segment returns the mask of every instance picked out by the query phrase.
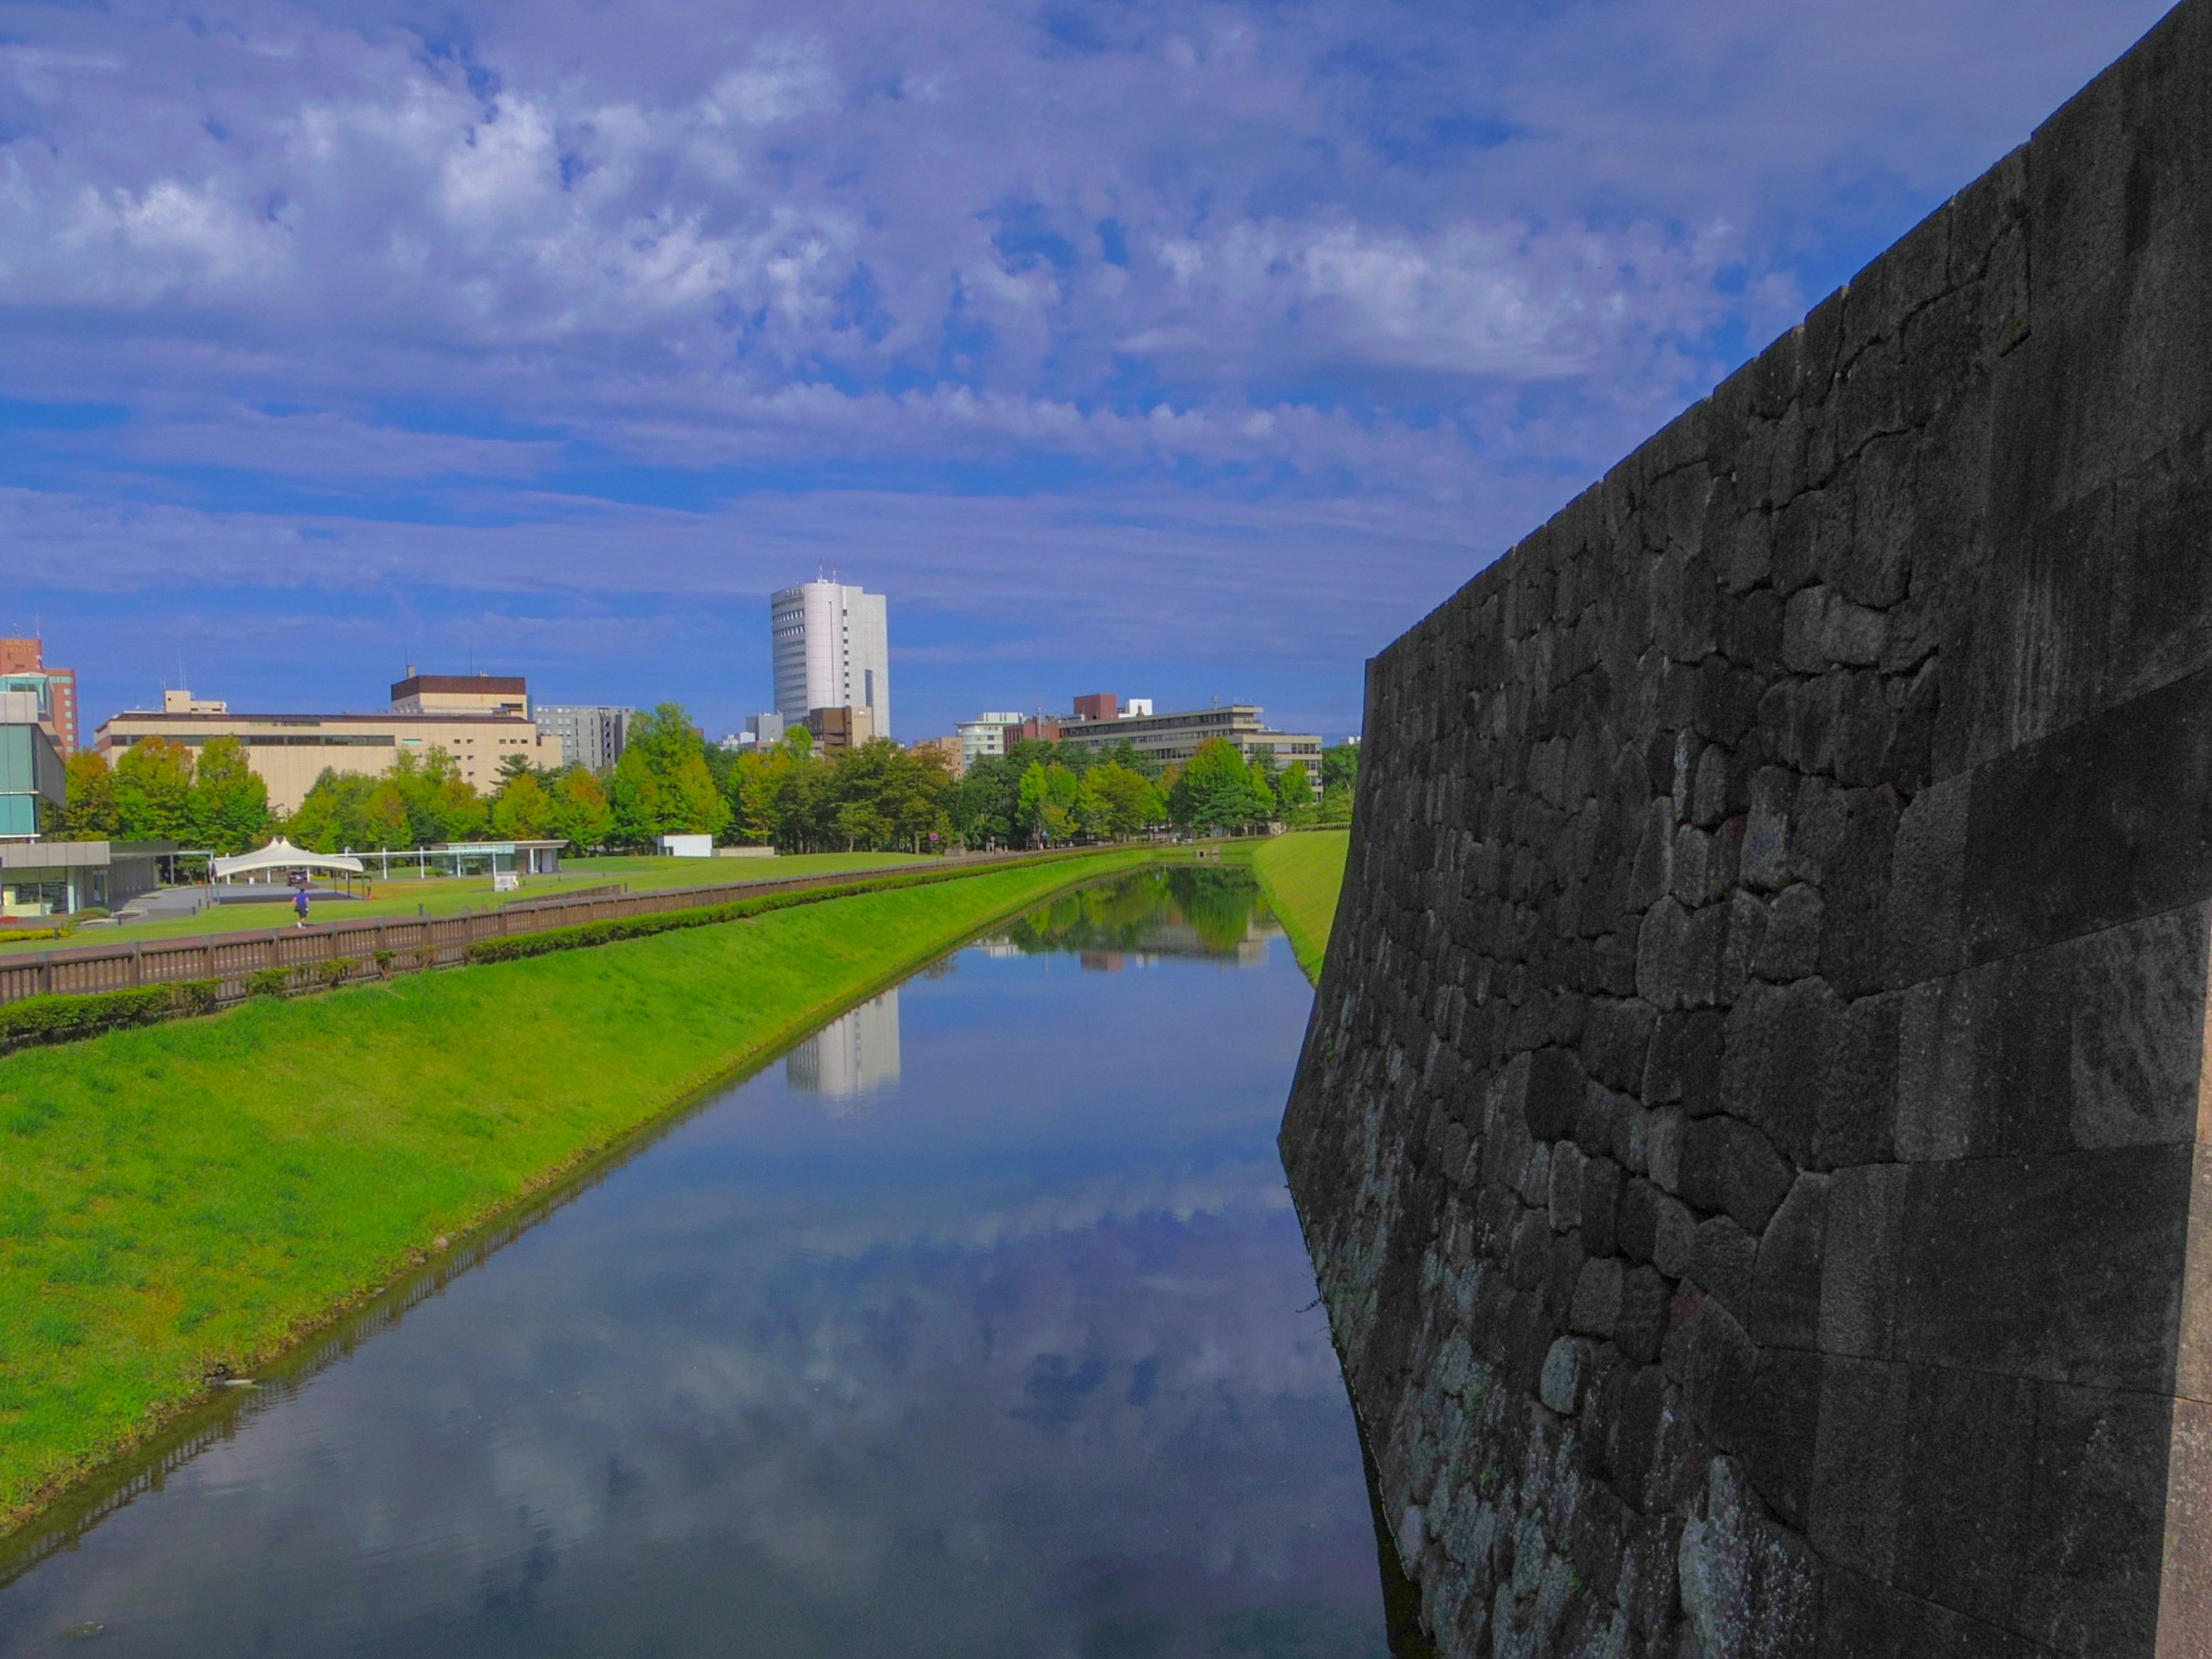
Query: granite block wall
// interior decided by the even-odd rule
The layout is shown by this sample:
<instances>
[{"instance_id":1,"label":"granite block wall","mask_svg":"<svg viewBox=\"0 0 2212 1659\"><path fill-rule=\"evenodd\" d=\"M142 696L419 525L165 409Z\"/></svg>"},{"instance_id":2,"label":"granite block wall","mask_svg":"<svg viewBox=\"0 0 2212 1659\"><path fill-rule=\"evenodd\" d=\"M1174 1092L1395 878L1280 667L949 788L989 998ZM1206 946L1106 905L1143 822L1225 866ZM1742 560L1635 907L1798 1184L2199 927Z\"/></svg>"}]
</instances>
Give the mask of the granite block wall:
<instances>
[{"instance_id":1,"label":"granite block wall","mask_svg":"<svg viewBox=\"0 0 2212 1659\"><path fill-rule=\"evenodd\" d=\"M2207 902L2212 896L2212 0L2191 0L1997 167L1372 662L1352 862L1281 1144L1400 1556L1439 1650L1482 1659L1853 1659L2212 1656L2212 1147L2204 1107Z\"/></svg>"}]
</instances>

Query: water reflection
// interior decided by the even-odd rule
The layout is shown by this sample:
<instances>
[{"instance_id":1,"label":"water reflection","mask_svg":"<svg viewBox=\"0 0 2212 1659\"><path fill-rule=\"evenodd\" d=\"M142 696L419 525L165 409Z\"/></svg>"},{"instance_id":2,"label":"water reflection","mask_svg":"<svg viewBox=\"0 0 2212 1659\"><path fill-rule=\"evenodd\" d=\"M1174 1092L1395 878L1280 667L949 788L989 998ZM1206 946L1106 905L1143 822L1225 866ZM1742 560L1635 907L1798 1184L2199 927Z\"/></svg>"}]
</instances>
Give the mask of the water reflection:
<instances>
[{"instance_id":1,"label":"water reflection","mask_svg":"<svg viewBox=\"0 0 2212 1659\"><path fill-rule=\"evenodd\" d=\"M1073 951L1082 967L1095 971L1117 971L1127 966L1148 966L1165 957L1199 957L1242 968L1264 968L1270 960L1270 943L1285 937L1255 884L1240 870L1183 866L1146 873L1133 881L1067 893L1010 928L999 948L1018 954Z\"/></svg>"},{"instance_id":2,"label":"water reflection","mask_svg":"<svg viewBox=\"0 0 2212 1659\"><path fill-rule=\"evenodd\" d=\"M842 1103L864 1099L900 1078L899 992L895 987L877 998L846 1012L796 1046L786 1057L785 1073L787 1086Z\"/></svg>"},{"instance_id":3,"label":"water reflection","mask_svg":"<svg viewBox=\"0 0 2212 1659\"><path fill-rule=\"evenodd\" d=\"M740 1087L465 1276L0 1594L0 1655L89 1651L60 1633L97 1622L101 1654L1022 1656L1378 1659L1385 1649L1359 1450L1271 1139L1310 1000L1251 896L1147 878L1053 908L853 1017L846 1036ZM1070 971L1085 949L1149 958L1152 973ZM869 1079L866 1114L822 1110ZM1256 943L1261 967L1220 974Z\"/></svg>"}]
</instances>

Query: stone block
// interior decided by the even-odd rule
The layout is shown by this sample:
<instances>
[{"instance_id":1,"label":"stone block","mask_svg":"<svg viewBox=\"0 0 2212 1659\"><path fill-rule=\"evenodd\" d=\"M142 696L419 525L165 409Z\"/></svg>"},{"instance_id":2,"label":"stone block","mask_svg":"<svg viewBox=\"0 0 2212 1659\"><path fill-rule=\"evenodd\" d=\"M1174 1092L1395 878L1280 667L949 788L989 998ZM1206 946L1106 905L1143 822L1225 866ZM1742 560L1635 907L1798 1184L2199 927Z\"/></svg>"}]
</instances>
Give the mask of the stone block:
<instances>
[{"instance_id":1,"label":"stone block","mask_svg":"<svg viewBox=\"0 0 2212 1659\"><path fill-rule=\"evenodd\" d=\"M1759 1129L1733 1118L1717 1117L1689 1122L1685 1133L1681 1169L1682 1197L1698 1209L1726 1212L1749 1232L1761 1231L1791 1184L1793 1172Z\"/></svg>"},{"instance_id":2,"label":"stone block","mask_svg":"<svg viewBox=\"0 0 2212 1659\"><path fill-rule=\"evenodd\" d=\"M1710 1218L1695 1228L1686 1276L1700 1288L1729 1306L1740 1320L1748 1316L1757 1262L1758 1241L1731 1218L1724 1215Z\"/></svg>"},{"instance_id":3,"label":"stone block","mask_svg":"<svg viewBox=\"0 0 2212 1659\"><path fill-rule=\"evenodd\" d=\"M1552 1047L1530 1054L1525 1091L1525 1113L1528 1133L1538 1142L1553 1142L1571 1134L1583 1104L1587 1081L1580 1060L1571 1051Z\"/></svg>"},{"instance_id":4,"label":"stone block","mask_svg":"<svg viewBox=\"0 0 2212 1659\"><path fill-rule=\"evenodd\" d=\"M1923 983L1903 994L1899 1018L1895 1138L1898 1157L1907 1160L1930 1161L1963 1158L1971 1146L1978 1107L1972 993L1967 975Z\"/></svg>"},{"instance_id":5,"label":"stone block","mask_svg":"<svg viewBox=\"0 0 2212 1659\"><path fill-rule=\"evenodd\" d=\"M1920 791L1901 814L1893 853L1885 922L1885 962L1888 984L1899 988L1952 972L1958 966L1960 913L1965 875L1965 845L1972 775L1964 774Z\"/></svg>"},{"instance_id":6,"label":"stone block","mask_svg":"<svg viewBox=\"0 0 2212 1659\"><path fill-rule=\"evenodd\" d=\"M1623 1277L1620 1300L1612 1334L1625 1357L1639 1364L1649 1364L1658 1358L1668 1322L1672 1291L1667 1281L1650 1266L1638 1266L1629 1268Z\"/></svg>"},{"instance_id":7,"label":"stone block","mask_svg":"<svg viewBox=\"0 0 2212 1659\"><path fill-rule=\"evenodd\" d=\"M1819 1346L1826 1353L1887 1358L1895 1348L1898 1286L1909 1200L1910 1170L1902 1165L1878 1165L1838 1170L1831 1180L1824 1237Z\"/></svg>"},{"instance_id":8,"label":"stone block","mask_svg":"<svg viewBox=\"0 0 2212 1659\"><path fill-rule=\"evenodd\" d=\"M1834 848L1825 861L1821 879L1823 902L1819 951L1819 972L1830 986L1843 995L1858 995L1880 989L1884 982L1885 932L1897 813L1894 796L1887 790L1863 788L1849 791L1841 799L1842 825Z\"/></svg>"},{"instance_id":9,"label":"stone block","mask_svg":"<svg viewBox=\"0 0 2212 1659\"><path fill-rule=\"evenodd\" d=\"M1655 1106L1681 1101L1691 1115L1706 1115L1720 1109L1720 1079L1725 1029L1723 1016L1715 1010L1702 1009L1692 1011L1674 1011L1660 1017L1653 1028L1641 1091L1644 1101Z\"/></svg>"},{"instance_id":10,"label":"stone block","mask_svg":"<svg viewBox=\"0 0 2212 1659\"><path fill-rule=\"evenodd\" d=\"M1808 1504L1814 1482L1824 1361L1811 1352L1769 1350L1760 1355L1744 1456L1753 1486L1781 1521L1801 1532L1806 1528Z\"/></svg>"},{"instance_id":11,"label":"stone block","mask_svg":"<svg viewBox=\"0 0 2212 1659\"><path fill-rule=\"evenodd\" d=\"M1895 1157L1900 1029L1905 999L1901 994L1862 998L1844 1009L1826 1025L1827 1042L1818 1087L1818 1118L1812 1163L1820 1167L1831 1168L1893 1160Z\"/></svg>"},{"instance_id":12,"label":"stone block","mask_svg":"<svg viewBox=\"0 0 2212 1659\"><path fill-rule=\"evenodd\" d=\"M1887 1583L1894 1572L1903 1483L1909 1376L1906 1368L1893 1363L1830 1357L1824 1363L1814 1468L1805 1516L1808 1538L1826 1559Z\"/></svg>"},{"instance_id":13,"label":"stone block","mask_svg":"<svg viewBox=\"0 0 2212 1659\"><path fill-rule=\"evenodd\" d=\"M2198 672L1985 763L1976 772L1969 811L1960 922L1967 960L1977 963L2181 907L2212 893L2212 672Z\"/></svg>"},{"instance_id":14,"label":"stone block","mask_svg":"<svg viewBox=\"0 0 2212 1659\"><path fill-rule=\"evenodd\" d=\"M1550 1161L1547 1205L1553 1231L1564 1233L1583 1225L1583 1176L1588 1159L1573 1141L1560 1141L1553 1147Z\"/></svg>"},{"instance_id":15,"label":"stone block","mask_svg":"<svg viewBox=\"0 0 2212 1659\"><path fill-rule=\"evenodd\" d=\"M1572 1416L1581 1408L1585 1388L1592 1377L1590 1343L1570 1335L1559 1338L1547 1352L1540 1374L1538 1394L1546 1407L1564 1416Z\"/></svg>"},{"instance_id":16,"label":"stone block","mask_svg":"<svg viewBox=\"0 0 2212 1659\"><path fill-rule=\"evenodd\" d=\"M1616 1250L1616 1224L1624 1181L1621 1167L1608 1157L1596 1157L1586 1160L1579 1210L1585 1247L1592 1256L1610 1256Z\"/></svg>"},{"instance_id":17,"label":"stone block","mask_svg":"<svg viewBox=\"0 0 2212 1659\"><path fill-rule=\"evenodd\" d=\"M1973 1370L1915 1366L1909 1374L1895 1571L1899 1589L2002 1626L2011 1626L2021 1595L2034 1488L2036 1387L2024 1379Z\"/></svg>"},{"instance_id":18,"label":"stone block","mask_svg":"<svg viewBox=\"0 0 2212 1659\"><path fill-rule=\"evenodd\" d=\"M1850 1569L1830 1566L1822 1577L1819 1659L2052 1659L2051 1651L2008 1630L1910 1595Z\"/></svg>"},{"instance_id":19,"label":"stone block","mask_svg":"<svg viewBox=\"0 0 2212 1659\"><path fill-rule=\"evenodd\" d=\"M1895 1356L1930 1364L1992 1370L2050 1381L2148 1390L2169 1386L2177 1342L2179 1297L2193 1161L2188 1147L2144 1147L1911 1166L1896 1243ZM1835 1227L1841 1188L1832 1193L1830 1259L1844 1249Z\"/></svg>"},{"instance_id":20,"label":"stone block","mask_svg":"<svg viewBox=\"0 0 2212 1659\"><path fill-rule=\"evenodd\" d=\"M1761 947L1752 964L1752 974L1761 980L1786 982L1807 978L1818 971L1825 906L1820 890L1808 883L1795 883L1784 888L1768 906Z\"/></svg>"},{"instance_id":21,"label":"stone block","mask_svg":"<svg viewBox=\"0 0 2212 1659\"><path fill-rule=\"evenodd\" d=\"M1824 1241L1831 1176L1801 1173L1759 1243L1745 1322L1753 1338L1765 1348L1812 1350L1818 1346L1824 1264Z\"/></svg>"},{"instance_id":22,"label":"stone block","mask_svg":"<svg viewBox=\"0 0 2212 1659\"><path fill-rule=\"evenodd\" d=\"M1814 1659L1819 1604L1816 1561L1802 1541L1766 1519L1735 1459L1715 1459L1705 1492L1684 1530L1678 1559L1681 1599L1692 1638L1704 1659Z\"/></svg>"},{"instance_id":23,"label":"stone block","mask_svg":"<svg viewBox=\"0 0 2212 1659\"><path fill-rule=\"evenodd\" d=\"M2069 1127L2072 1145L2085 1147L2150 1145L2194 1140L2205 1031L2207 912L2203 905L2193 905L2084 938L2071 948Z\"/></svg>"},{"instance_id":24,"label":"stone block","mask_svg":"<svg viewBox=\"0 0 2212 1659\"><path fill-rule=\"evenodd\" d=\"M2173 1411L2171 1403L2150 1395L2044 1384L2036 1392L2033 1494L2025 1534L2017 1604L2008 1623L2039 1642L2063 1652L2090 1654L2151 1652L2158 1629Z\"/></svg>"},{"instance_id":25,"label":"stone block","mask_svg":"<svg viewBox=\"0 0 2212 1659\"><path fill-rule=\"evenodd\" d=\"M1620 1315L1626 1267L1617 1257L1584 1261L1581 1265L1574 1289L1570 1316L1571 1328L1578 1333L1601 1340L1610 1338Z\"/></svg>"},{"instance_id":26,"label":"stone block","mask_svg":"<svg viewBox=\"0 0 2212 1659\"><path fill-rule=\"evenodd\" d=\"M1826 983L1814 978L1786 987L1753 987L1729 1016L1723 1076L1723 1104L1731 1114L1754 1126L1796 1164L1813 1162L1826 1072L1840 1010Z\"/></svg>"},{"instance_id":27,"label":"stone block","mask_svg":"<svg viewBox=\"0 0 2212 1659\"><path fill-rule=\"evenodd\" d=\"M1679 1108L1666 1108L1654 1113L1649 1124L1645 1145L1647 1172L1652 1182L1664 1192L1679 1194L1680 1188L1682 1153L1689 1121Z\"/></svg>"}]
</instances>

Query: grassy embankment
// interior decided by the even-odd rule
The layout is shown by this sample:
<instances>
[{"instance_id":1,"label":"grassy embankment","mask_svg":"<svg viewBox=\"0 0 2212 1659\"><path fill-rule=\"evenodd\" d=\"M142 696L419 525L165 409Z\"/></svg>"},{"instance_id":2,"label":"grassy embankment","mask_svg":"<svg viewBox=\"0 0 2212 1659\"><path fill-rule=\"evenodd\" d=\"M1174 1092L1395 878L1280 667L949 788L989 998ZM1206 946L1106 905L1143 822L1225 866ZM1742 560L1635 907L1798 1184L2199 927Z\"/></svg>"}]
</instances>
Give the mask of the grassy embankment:
<instances>
[{"instance_id":1,"label":"grassy embankment","mask_svg":"<svg viewBox=\"0 0 2212 1659\"><path fill-rule=\"evenodd\" d=\"M1300 831L1277 836L1259 846L1253 855L1254 867L1270 905L1285 928L1302 969L1317 984L1340 893L1348 850L1349 830Z\"/></svg>"},{"instance_id":2,"label":"grassy embankment","mask_svg":"<svg viewBox=\"0 0 2212 1659\"><path fill-rule=\"evenodd\" d=\"M771 859L702 860L621 856L566 860L559 876L525 877L517 893L494 894L489 876L416 878L411 870L382 879L371 870L369 899L316 898L313 920L330 922L426 913L435 917L556 897L583 889L622 882L633 892L674 887L704 886L886 868L933 861L900 852L785 855ZM194 915L148 922L77 927L58 941L44 928L33 939L27 927L11 939L11 930L0 927L0 950L39 950L122 944L290 925L287 901L213 907Z\"/></svg>"},{"instance_id":3,"label":"grassy embankment","mask_svg":"<svg viewBox=\"0 0 2212 1659\"><path fill-rule=\"evenodd\" d=\"M0 1057L0 1529L205 1393L213 1368L252 1369L422 1260L434 1243L494 1219L734 1070L773 1053L830 1013L1068 884L1146 862L1149 854L1126 852L844 898L606 947L422 975L294 1000L252 1002L226 1014Z\"/></svg>"}]
</instances>

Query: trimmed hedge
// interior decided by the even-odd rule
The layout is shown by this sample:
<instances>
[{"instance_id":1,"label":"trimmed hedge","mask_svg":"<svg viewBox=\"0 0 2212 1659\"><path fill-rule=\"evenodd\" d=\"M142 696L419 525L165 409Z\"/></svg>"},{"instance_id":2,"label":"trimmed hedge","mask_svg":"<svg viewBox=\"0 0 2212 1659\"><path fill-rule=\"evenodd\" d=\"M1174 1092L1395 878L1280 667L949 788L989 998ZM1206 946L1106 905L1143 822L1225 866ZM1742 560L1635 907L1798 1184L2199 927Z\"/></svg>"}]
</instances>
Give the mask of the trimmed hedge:
<instances>
[{"instance_id":1,"label":"trimmed hedge","mask_svg":"<svg viewBox=\"0 0 2212 1659\"><path fill-rule=\"evenodd\" d=\"M865 893L956 879L1001 866L970 866L769 894L719 904L582 924L526 935L475 943L468 947L465 959L471 963L492 963L647 937L670 931L726 923L774 910Z\"/></svg>"},{"instance_id":2,"label":"trimmed hedge","mask_svg":"<svg viewBox=\"0 0 2212 1659\"><path fill-rule=\"evenodd\" d=\"M218 981L205 979L95 994L40 995L0 1006L0 1050L36 1042L70 1040L130 1025L150 1024L170 1018L213 1012L217 999Z\"/></svg>"}]
</instances>

